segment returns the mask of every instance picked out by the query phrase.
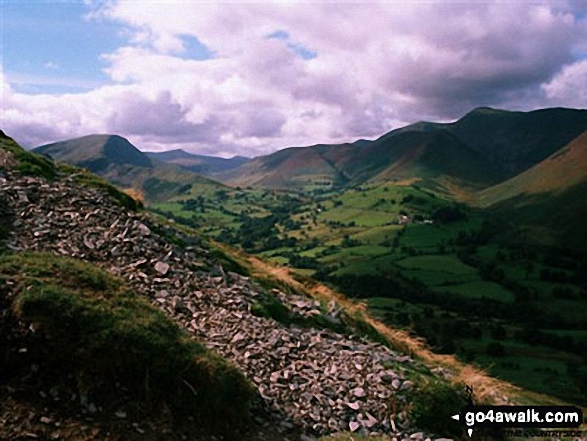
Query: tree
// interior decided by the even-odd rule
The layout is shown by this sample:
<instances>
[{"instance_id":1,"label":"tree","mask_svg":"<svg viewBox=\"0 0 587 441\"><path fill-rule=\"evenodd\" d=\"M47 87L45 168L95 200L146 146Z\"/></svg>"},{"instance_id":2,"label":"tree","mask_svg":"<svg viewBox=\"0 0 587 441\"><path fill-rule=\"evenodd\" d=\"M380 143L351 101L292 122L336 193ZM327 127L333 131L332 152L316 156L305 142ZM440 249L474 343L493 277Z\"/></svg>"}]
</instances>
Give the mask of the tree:
<instances>
[{"instance_id":1,"label":"tree","mask_svg":"<svg viewBox=\"0 0 587 441\"><path fill-rule=\"evenodd\" d=\"M486 350L486 354L490 356L497 357L503 357L506 353L504 345L500 343L496 342L492 342L487 345Z\"/></svg>"}]
</instances>

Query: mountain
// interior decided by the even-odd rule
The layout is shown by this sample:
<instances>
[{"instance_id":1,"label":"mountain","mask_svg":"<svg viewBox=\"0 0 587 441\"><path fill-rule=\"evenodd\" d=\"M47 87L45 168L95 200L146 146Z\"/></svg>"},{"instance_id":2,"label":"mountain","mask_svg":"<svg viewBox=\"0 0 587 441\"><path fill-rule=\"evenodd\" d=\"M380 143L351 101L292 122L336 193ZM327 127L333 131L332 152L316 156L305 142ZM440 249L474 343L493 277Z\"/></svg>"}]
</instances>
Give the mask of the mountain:
<instances>
[{"instance_id":1,"label":"mountain","mask_svg":"<svg viewBox=\"0 0 587 441\"><path fill-rule=\"evenodd\" d=\"M266 156L256 158L227 174L218 176L220 180L224 179L229 183L243 186L248 185L276 188L300 188L316 185L352 186L367 182L409 178L418 178L430 180L440 180L448 177L456 179L466 185L477 186L496 182L493 167L487 165L482 156L446 130L440 128L430 131L421 130L421 124L393 131L374 141L361 140L354 143L288 148Z\"/></svg>"},{"instance_id":2,"label":"mountain","mask_svg":"<svg viewBox=\"0 0 587 441\"><path fill-rule=\"evenodd\" d=\"M208 176L213 176L218 173L234 169L248 162L250 159L245 157L237 156L228 159L218 157L192 154L180 149L161 152L146 152L147 157L171 164L174 164L193 172Z\"/></svg>"},{"instance_id":3,"label":"mountain","mask_svg":"<svg viewBox=\"0 0 587 441\"><path fill-rule=\"evenodd\" d=\"M584 201L587 193L587 130L584 133L544 160L509 180L482 191L478 195L478 203L520 224L542 227L543 232L570 247L587 247L587 230L583 227L587 217L587 206Z\"/></svg>"},{"instance_id":4,"label":"mountain","mask_svg":"<svg viewBox=\"0 0 587 441\"><path fill-rule=\"evenodd\" d=\"M274 188L300 188L316 185L356 185L367 182L412 178L423 180L424 185L436 187L450 187L455 185L468 190L486 188L514 176L548 157L587 129L587 111L557 108L526 112L515 112L479 107L453 123L436 123L424 121L392 131L373 141L360 140L352 144L330 145L318 145L302 148L288 148L266 156L256 158L227 174L218 174L219 178L236 185L253 185Z\"/></svg>"},{"instance_id":5,"label":"mountain","mask_svg":"<svg viewBox=\"0 0 587 441\"><path fill-rule=\"evenodd\" d=\"M495 165L512 177L538 163L557 151L579 135L587 129L587 110L558 108L542 109L529 112L514 112L483 107L474 110L456 122L448 125L448 129L456 136Z\"/></svg>"},{"instance_id":6,"label":"mountain","mask_svg":"<svg viewBox=\"0 0 587 441\"><path fill-rule=\"evenodd\" d=\"M155 158L151 158L122 137L114 135L89 135L83 137L41 146L34 149L35 152L69 164L84 168L104 178L122 188L132 188L141 192L148 201L162 201L179 194L186 193L195 185L216 186L220 187L220 184L196 174L174 164L168 164Z\"/></svg>"}]
</instances>

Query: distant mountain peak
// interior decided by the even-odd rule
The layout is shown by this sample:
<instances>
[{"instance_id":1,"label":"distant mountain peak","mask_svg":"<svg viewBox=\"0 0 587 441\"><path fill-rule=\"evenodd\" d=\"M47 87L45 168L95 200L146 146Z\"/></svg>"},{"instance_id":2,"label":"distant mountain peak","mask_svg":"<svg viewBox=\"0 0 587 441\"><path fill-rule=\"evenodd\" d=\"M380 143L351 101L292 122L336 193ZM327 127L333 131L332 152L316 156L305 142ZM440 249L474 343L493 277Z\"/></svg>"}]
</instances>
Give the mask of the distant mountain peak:
<instances>
[{"instance_id":1,"label":"distant mountain peak","mask_svg":"<svg viewBox=\"0 0 587 441\"><path fill-rule=\"evenodd\" d=\"M104 168L109 164L127 165L151 168L153 164L150 158L145 155L125 138L117 135L107 134L93 134L82 137L54 143L42 146L35 149L38 153L51 156L56 159L74 163L83 167L87 168L91 171L96 172Z\"/></svg>"}]
</instances>

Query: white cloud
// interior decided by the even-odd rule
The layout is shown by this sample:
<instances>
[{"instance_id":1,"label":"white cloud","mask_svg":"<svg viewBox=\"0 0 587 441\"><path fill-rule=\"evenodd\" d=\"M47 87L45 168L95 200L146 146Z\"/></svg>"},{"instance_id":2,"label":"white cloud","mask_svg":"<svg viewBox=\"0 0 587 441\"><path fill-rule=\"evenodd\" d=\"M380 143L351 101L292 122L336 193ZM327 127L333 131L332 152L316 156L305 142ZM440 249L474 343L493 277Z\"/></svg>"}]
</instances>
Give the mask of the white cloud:
<instances>
[{"instance_id":1,"label":"white cloud","mask_svg":"<svg viewBox=\"0 0 587 441\"><path fill-rule=\"evenodd\" d=\"M405 123L423 119L448 120L480 105L531 107L552 105L579 106L586 93L585 63L574 63L573 51L586 46L586 25L569 12L571 6L558 2L548 4L488 2L477 3L397 2L173 2L138 0L93 3L94 17L119 23L129 35L128 44L103 56L112 83L81 94L58 95L28 95L11 92L2 106L6 109L3 128L28 145L95 132L115 131L146 149L181 146L198 152L254 155L293 145L349 141L362 137L374 137ZM210 60L185 59L184 35L195 37L215 55ZM317 53L315 58L303 59L297 47ZM266 38L276 32L287 33L288 38Z\"/></svg>"},{"instance_id":2,"label":"white cloud","mask_svg":"<svg viewBox=\"0 0 587 441\"><path fill-rule=\"evenodd\" d=\"M550 82L541 85L548 99L553 105L568 106L583 108L587 108L587 59L565 66Z\"/></svg>"}]
</instances>

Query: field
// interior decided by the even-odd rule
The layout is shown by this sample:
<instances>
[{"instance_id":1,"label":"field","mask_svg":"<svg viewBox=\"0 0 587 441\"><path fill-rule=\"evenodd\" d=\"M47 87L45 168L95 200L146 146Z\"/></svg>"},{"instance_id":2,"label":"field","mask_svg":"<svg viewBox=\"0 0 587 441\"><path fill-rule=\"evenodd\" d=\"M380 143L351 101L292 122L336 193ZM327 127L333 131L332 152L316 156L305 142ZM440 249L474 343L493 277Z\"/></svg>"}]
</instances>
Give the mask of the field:
<instances>
[{"instance_id":1,"label":"field","mask_svg":"<svg viewBox=\"0 0 587 441\"><path fill-rule=\"evenodd\" d=\"M364 299L372 313L397 327L405 328L425 338L436 351L456 354L464 360L479 364L498 376L527 388L583 404L587 395L587 332L587 294L584 273L587 257L535 244L526 232L518 230L490 213L461 204L419 187L417 182L389 183L334 190L315 185L298 192L247 188L203 189L151 207L179 222L188 223L216 240L240 247L277 265L288 265L304 276L310 276L335 287L350 297Z\"/></svg>"}]
</instances>

